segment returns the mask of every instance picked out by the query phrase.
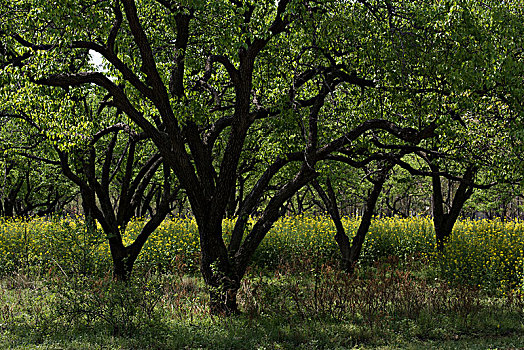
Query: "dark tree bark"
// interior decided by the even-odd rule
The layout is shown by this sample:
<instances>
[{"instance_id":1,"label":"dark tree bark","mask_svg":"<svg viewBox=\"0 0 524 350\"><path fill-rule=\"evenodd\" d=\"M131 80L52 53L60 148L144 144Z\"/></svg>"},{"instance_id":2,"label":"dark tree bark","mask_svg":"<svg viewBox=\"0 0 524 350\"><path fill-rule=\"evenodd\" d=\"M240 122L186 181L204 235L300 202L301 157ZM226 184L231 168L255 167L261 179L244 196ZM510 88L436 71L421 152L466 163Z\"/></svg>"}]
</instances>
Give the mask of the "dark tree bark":
<instances>
[{"instance_id":1,"label":"dark tree bark","mask_svg":"<svg viewBox=\"0 0 524 350\"><path fill-rule=\"evenodd\" d=\"M446 243L451 235L454 226L463 208L465 203L471 196L475 189L488 189L497 183L481 184L475 183L474 179L479 167L475 164L468 164L462 176L456 176L447 171L442 171L434 161L438 155L424 152L416 152L428 165L431 171L424 171L419 169L415 169L410 165L396 158L395 163L403 168L413 175L424 176L430 177L432 181L432 206L436 245L437 250L442 252L445 248ZM448 182L448 192L447 196L443 196L441 178L446 178ZM458 183L457 190L453 193L450 183Z\"/></svg>"},{"instance_id":2,"label":"dark tree bark","mask_svg":"<svg viewBox=\"0 0 524 350\"><path fill-rule=\"evenodd\" d=\"M18 178L16 182L9 191L7 195L4 199L4 201L3 205L4 211L3 215L7 217L14 217L16 212L16 206L17 198L22 187L23 183L23 179L19 178Z\"/></svg>"},{"instance_id":3,"label":"dark tree bark","mask_svg":"<svg viewBox=\"0 0 524 350\"><path fill-rule=\"evenodd\" d=\"M64 186L44 184L40 183L40 178L43 174L35 172L43 170L39 166L45 163L58 167L58 162L20 153L18 156L27 157L25 161L18 162L12 161L7 161L8 164L5 169L4 182L4 186L0 195L0 216L13 217L45 216L56 212L58 208L62 208L74 198ZM56 169L50 168L45 170L45 176L52 176L46 171L53 171ZM60 181L59 178L54 181Z\"/></svg>"},{"instance_id":4,"label":"dark tree bark","mask_svg":"<svg viewBox=\"0 0 524 350\"><path fill-rule=\"evenodd\" d=\"M342 268L349 273L353 273L360 256L366 235L369 230L377 201L379 197L388 174L392 167L392 163L385 163L376 173L374 178L369 178L373 186L366 199L360 223L356 233L351 242L344 229L339 211L335 194L329 178L326 184L327 194L317 181L313 181L312 184L324 203L326 208L334 223L336 228L335 240L341 253L342 261Z\"/></svg>"},{"instance_id":5,"label":"dark tree bark","mask_svg":"<svg viewBox=\"0 0 524 350\"><path fill-rule=\"evenodd\" d=\"M436 242L437 250L441 252L444 250L446 243L451 235L454 226L466 201L470 198L474 191L474 177L478 168L471 165L467 167L457 188L453 196L450 190L447 197L448 205L447 211L445 207L446 200L442 193L442 185L439 173L439 167L434 164L429 164L433 174L431 177L433 192L432 198L433 204L433 219L436 237Z\"/></svg>"},{"instance_id":6,"label":"dark tree bark","mask_svg":"<svg viewBox=\"0 0 524 350\"><path fill-rule=\"evenodd\" d=\"M160 201L133 243L127 246L123 244L122 234L144 199L144 193L150 185L152 179L159 170L162 164L162 158L156 153L143 163L139 163L135 158L139 141L138 135L131 133L128 140L128 146L123 148L122 155L115 152L119 131L129 130L125 124L118 124L104 130L95 135L88 148L87 155L79 153L75 157L74 162L71 155L57 149L64 174L80 188L82 203L88 227L95 228L94 220L99 222L108 240L113 263L113 273L116 280L127 281L130 277L134 264L143 246L149 237L165 218L170 210L170 205L178 190L172 187L169 168L163 166L163 182ZM97 144L106 134L113 134L106 148L98 151ZM101 171L95 171L98 161L97 152L105 154L102 158ZM118 190L117 200L112 200L111 194ZM71 167L71 162L77 164L76 172ZM117 183L117 172L121 180Z\"/></svg>"}]
</instances>

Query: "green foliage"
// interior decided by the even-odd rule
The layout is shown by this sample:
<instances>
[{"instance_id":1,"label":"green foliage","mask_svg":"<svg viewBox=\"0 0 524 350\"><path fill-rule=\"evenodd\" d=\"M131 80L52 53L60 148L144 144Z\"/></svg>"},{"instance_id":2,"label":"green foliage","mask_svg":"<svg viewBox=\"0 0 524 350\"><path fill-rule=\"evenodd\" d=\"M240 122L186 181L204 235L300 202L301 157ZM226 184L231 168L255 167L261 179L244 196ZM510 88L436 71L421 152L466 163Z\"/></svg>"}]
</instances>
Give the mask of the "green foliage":
<instances>
[{"instance_id":1,"label":"green foliage","mask_svg":"<svg viewBox=\"0 0 524 350\"><path fill-rule=\"evenodd\" d=\"M157 275L147 279L142 276L134 279L129 283L117 282L109 274L103 278L91 276L84 276L74 275L69 278L58 275L58 278L52 279L48 284L49 291L53 296L53 302L49 317L51 322L58 326L62 324L68 324L72 329L101 328L112 330L112 334L116 336L130 336L142 328L146 328L159 321L160 316L156 307L163 295L163 287L167 281L160 281Z\"/></svg>"}]
</instances>

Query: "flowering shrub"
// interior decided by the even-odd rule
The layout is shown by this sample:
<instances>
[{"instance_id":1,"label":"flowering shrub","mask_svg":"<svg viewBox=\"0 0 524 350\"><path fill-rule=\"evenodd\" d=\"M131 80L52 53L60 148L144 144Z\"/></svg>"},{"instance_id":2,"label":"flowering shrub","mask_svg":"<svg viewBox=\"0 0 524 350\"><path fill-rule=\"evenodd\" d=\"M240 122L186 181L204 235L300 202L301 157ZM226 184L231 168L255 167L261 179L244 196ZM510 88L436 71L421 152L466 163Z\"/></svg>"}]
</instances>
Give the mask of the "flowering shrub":
<instances>
[{"instance_id":1,"label":"flowering shrub","mask_svg":"<svg viewBox=\"0 0 524 350\"><path fill-rule=\"evenodd\" d=\"M394 256L403 261L407 259L417 259L427 262L449 281L476 286L487 290L503 292L523 286L524 247L524 224L515 221L505 222L495 220L463 221L457 223L444 254L435 252L434 233L431 219L422 217L413 217L408 219L394 218L374 219L362 250L361 263L368 265L378 260ZM36 218L31 220L13 219L1 219L0 224L0 273L5 274L22 269L35 269L41 272L61 269L63 273L102 274L111 269L111 263L108 244L100 228L91 233L80 218L66 218L51 220ZM338 248L334 240L335 229L329 217L294 216L283 218L277 222L261 244L253 259L253 268L274 269L283 263L299 265L314 268L338 260ZM148 240L139 257L136 266L163 272L197 271L199 262L199 237L195 221L190 218L172 218L164 221ZM128 227L124 235L127 245L134 240L144 222L137 218ZM344 217L343 222L350 239L355 234L359 223L358 219ZM224 232L227 240L234 224L234 220L225 219L223 224Z\"/></svg>"},{"instance_id":2,"label":"flowering shrub","mask_svg":"<svg viewBox=\"0 0 524 350\"><path fill-rule=\"evenodd\" d=\"M480 288L504 292L508 290L523 286L524 249L524 224L514 221L504 222L497 220L483 220L477 221L468 220L457 223L450 240L444 253L438 260L441 272L447 279L464 284L474 285Z\"/></svg>"}]
</instances>

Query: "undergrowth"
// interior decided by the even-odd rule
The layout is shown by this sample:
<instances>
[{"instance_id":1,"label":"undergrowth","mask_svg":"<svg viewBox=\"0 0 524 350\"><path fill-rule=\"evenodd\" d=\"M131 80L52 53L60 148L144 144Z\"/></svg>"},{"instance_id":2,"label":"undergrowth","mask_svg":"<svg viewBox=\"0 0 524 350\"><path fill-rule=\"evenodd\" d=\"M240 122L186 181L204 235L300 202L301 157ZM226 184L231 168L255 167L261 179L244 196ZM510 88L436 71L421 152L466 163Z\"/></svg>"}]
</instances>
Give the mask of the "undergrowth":
<instances>
[{"instance_id":1,"label":"undergrowth","mask_svg":"<svg viewBox=\"0 0 524 350\"><path fill-rule=\"evenodd\" d=\"M189 219L168 220L154 233L144 249L129 283L115 282L111 276L109 256L105 239L99 230L88 231L81 221L62 220L6 221L0 227L0 348L33 348L72 348L159 349L198 348L228 349L285 348L370 348L403 344L408 347L417 344L424 349L439 344L469 344L474 339L485 339L478 348L488 348L494 343L517 347L524 345L524 297L522 285L524 234L522 224L514 222L483 221L458 223L444 255L435 253L431 222L424 218L375 220L366 241L361 262L352 276L342 272L338 266L338 254L333 239L333 228L327 218L292 217L279 220L261 245L239 291L238 300L242 313L239 317L218 318L208 314L208 295L198 272L198 235L193 221ZM345 218L346 229L352 235L359 222ZM142 223L137 220L126 234L129 241ZM227 221L223 223L227 235L233 222Z\"/></svg>"},{"instance_id":2,"label":"undergrowth","mask_svg":"<svg viewBox=\"0 0 524 350\"><path fill-rule=\"evenodd\" d=\"M441 342L466 342L474 338L508 337L516 341L524 336L524 295L518 291L497 297L488 296L481 289L450 284L443 280L427 279L425 274L398 263L398 259L390 258L360 269L352 277L330 265L289 264L281 265L271 273L252 270L243 281L238 297L242 315L225 319L208 314L208 295L201 279L181 270L179 274L160 274L145 270L137 271L131 283L116 282L109 276L67 276L63 274L33 275L14 274L1 280L0 297L0 326L3 332L0 344L3 348L16 348L15 344L26 344L22 348L40 345L77 343L77 348L154 349L197 348L229 349L284 348L339 348L388 346L418 343L427 346Z\"/></svg>"}]
</instances>

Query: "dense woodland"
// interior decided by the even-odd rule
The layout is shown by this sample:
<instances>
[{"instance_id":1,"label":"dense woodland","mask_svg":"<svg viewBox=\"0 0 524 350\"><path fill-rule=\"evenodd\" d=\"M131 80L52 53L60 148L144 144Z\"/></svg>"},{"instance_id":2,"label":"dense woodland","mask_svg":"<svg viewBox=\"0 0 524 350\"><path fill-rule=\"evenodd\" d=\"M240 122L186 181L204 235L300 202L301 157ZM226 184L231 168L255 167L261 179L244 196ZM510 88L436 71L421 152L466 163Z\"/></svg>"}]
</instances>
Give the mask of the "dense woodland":
<instances>
[{"instance_id":1,"label":"dense woodland","mask_svg":"<svg viewBox=\"0 0 524 350\"><path fill-rule=\"evenodd\" d=\"M168 215L194 216L198 227L202 276L209 289L212 313L236 313L236 296L252 257L274 223L283 216L306 213L329 215L333 220L344 268L350 273L357 262L373 216L430 216L434 223L437 247L442 251L458 217L516 219L523 218L523 150L524 8L519 2L447 0L402 1L340 0L216 1L120 0L80 1L0 0L0 215L5 216L85 215L87 225L100 225L109 242L115 278L127 280L145 242ZM122 235L130 221L138 215L147 221L133 243L124 246ZM342 216L361 217L357 235L350 239L341 223ZM226 243L222 224L224 218L237 218Z\"/></svg>"}]
</instances>

